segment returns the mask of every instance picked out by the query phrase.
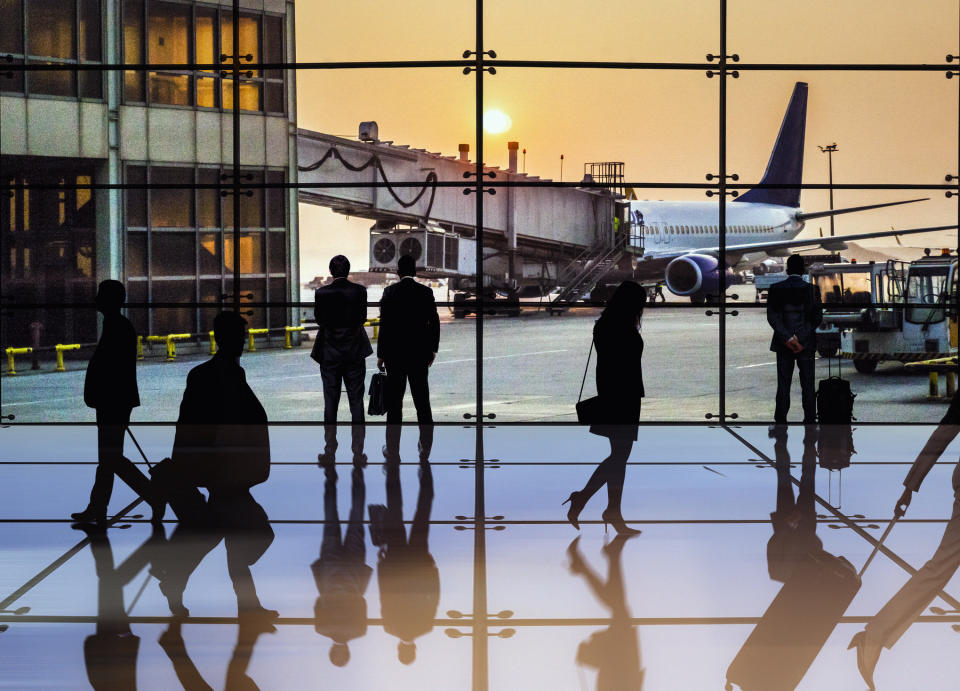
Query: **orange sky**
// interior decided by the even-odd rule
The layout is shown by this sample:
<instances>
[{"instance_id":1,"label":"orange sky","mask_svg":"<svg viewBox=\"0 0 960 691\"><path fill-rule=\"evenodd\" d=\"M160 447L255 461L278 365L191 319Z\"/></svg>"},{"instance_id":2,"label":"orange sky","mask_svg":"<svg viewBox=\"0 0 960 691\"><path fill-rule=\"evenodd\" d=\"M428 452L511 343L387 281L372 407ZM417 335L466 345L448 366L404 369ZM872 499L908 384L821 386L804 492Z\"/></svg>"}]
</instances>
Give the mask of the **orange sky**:
<instances>
[{"instance_id":1,"label":"orange sky","mask_svg":"<svg viewBox=\"0 0 960 691\"><path fill-rule=\"evenodd\" d=\"M624 160L628 180L698 181L718 167L718 83L700 72L501 69L485 80L486 108L508 112L514 125L506 134L485 137L488 164L505 165L507 140L518 140L527 151L526 172L557 180L560 154L564 154L564 180L580 179L585 161ZM728 86L727 168L748 182L761 176L795 80L809 82L804 182L827 182L827 159L815 146L835 141L834 180L838 183L940 183L947 172L957 174L958 79L946 80L943 73L744 72ZM958 5L953 0L783 0L729 0L728 50L747 62L837 63L856 62L944 64L944 55L958 52ZM486 0L485 43L502 58L697 62L718 49L719 0L673 0L669 2L553 0ZM298 126L353 137L360 120L377 120L381 138L452 155L461 141L474 149L474 82L456 69L300 71L298 81ZM301 0L296 4L297 58L303 60L456 59L474 43L474 3L469 0L407 0L399 2ZM922 204L837 218L840 233L956 223L957 206L940 192L844 191L835 192L835 207L921 196L933 198ZM347 221L322 209L300 207L304 281L321 272L334 248L346 247L357 268L366 267L368 221ZM808 211L828 208L827 191L804 191L802 205ZM664 190L641 194L642 198L703 199L700 192ZM931 235L905 243L939 245L951 241Z\"/></svg>"}]
</instances>

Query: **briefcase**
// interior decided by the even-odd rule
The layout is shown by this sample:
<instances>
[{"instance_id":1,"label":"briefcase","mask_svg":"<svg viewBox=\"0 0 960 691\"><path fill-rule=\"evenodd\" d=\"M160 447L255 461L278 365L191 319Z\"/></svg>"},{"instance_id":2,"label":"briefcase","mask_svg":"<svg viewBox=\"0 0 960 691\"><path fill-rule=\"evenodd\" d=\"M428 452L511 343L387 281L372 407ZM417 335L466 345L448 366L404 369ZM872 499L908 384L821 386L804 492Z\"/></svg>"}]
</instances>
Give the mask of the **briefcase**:
<instances>
[{"instance_id":1,"label":"briefcase","mask_svg":"<svg viewBox=\"0 0 960 691\"><path fill-rule=\"evenodd\" d=\"M748 638L727 670L727 690L735 684L745 691L792 691L801 681L860 588L861 580L855 569L846 559L821 551L803 555L799 563Z\"/></svg>"},{"instance_id":2,"label":"briefcase","mask_svg":"<svg viewBox=\"0 0 960 691\"><path fill-rule=\"evenodd\" d=\"M375 416L384 415L386 412L386 397L387 375L383 373L377 372L372 375L369 390L369 401L367 413Z\"/></svg>"}]
</instances>

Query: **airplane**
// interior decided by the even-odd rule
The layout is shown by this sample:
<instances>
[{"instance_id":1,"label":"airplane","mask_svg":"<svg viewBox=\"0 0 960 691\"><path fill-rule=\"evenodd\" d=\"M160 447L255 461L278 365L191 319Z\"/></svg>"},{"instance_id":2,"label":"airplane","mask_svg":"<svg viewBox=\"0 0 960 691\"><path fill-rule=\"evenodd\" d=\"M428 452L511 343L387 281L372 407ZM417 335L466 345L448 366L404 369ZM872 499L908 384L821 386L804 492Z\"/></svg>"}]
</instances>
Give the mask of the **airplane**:
<instances>
[{"instance_id":1,"label":"airplane","mask_svg":"<svg viewBox=\"0 0 960 691\"><path fill-rule=\"evenodd\" d=\"M804 213L800 207L800 188L789 186L801 184L808 85L804 82L796 82L761 184L783 186L774 188L755 187L726 203L726 284L733 285L733 269L739 264L754 263L769 256L784 256L795 249L820 247L830 252L845 249L848 241L957 229L956 225L852 234L848 235L797 239L807 220L923 201L927 199L914 199L810 213ZM642 228L644 250L634 275L643 284L663 281L671 292L679 296L689 296L693 303L702 303L709 296L718 294L720 285L719 252L719 210L717 201L630 201L629 208L634 229Z\"/></svg>"}]
</instances>

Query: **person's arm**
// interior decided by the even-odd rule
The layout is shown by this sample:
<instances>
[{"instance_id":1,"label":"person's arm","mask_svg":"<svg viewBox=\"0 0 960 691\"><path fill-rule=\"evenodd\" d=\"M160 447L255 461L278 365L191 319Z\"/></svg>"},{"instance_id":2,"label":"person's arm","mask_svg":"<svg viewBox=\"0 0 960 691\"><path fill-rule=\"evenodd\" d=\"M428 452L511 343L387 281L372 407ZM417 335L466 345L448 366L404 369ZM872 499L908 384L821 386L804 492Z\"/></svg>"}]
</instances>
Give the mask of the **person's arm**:
<instances>
[{"instance_id":1,"label":"person's arm","mask_svg":"<svg viewBox=\"0 0 960 691\"><path fill-rule=\"evenodd\" d=\"M315 292L315 304L314 315L317 326L317 332L316 336L317 342L322 343L323 341L324 329L325 324L324 323L325 316L322 303L323 301L323 295L319 288Z\"/></svg>"},{"instance_id":2,"label":"person's arm","mask_svg":"<svg viewBox=\"0 0 960 691\"><path fill-rule=\"evenodd\" d=\"M377 341L377 349L378 367L383 370L384 359L389 353L389 341L392 331L390 324L391 311L389 294L388 290L384 290L380 302L380 318L379 335Z\"/></svg>"},{"instance_id":3,"label":"person's arm","mask_svg":"<svg viewBox=\"0 0 960 691\"><path fill-rule=\"evenodd\" d=\"M362 328L368 319L368 310L367 303L368 299L367 288L364 286L359 286L360 290L358 291L359 297L359 304L357 305L356 312L359 323Z\"/></svg>"},{"instance_id":4,"label":"person's arm","mask_svg":"<svg viewBox=\"0 0 960 691\"><path fill-rule=\"evenodd\" d=\"M938 426L931 435L911 467L903 483L905 488L895 508L895 514L901 517L909 505L912 498L912 493L919 491L921 485L926 476L951 442L955 439L960 431L960 391L953 396L947 412Z\"/></svg>"},{"instance_id":5,"label":"person's arm","mask_svg":"<svg viewBox=\"0 0 960 691\"><path fill-rule=\"evenodd\" d=\"M779 290L775 286L771 286L768 292L767 309L766 311L768 323L774 331L777 338L784 343L794 335L787 332L783 319L783 312L779 297Z\"/></svg>"},{"instance_id":6,"label":"person's arm","mask_svg":"<svg viewBox=\"0 0 960 691\"><path fill-rule=\"evenodd\" d=\"M819 291L816 286L812 286L812 299L808 309L807 320L812 326L815 331L821 324L823 316L822 305Z\"/></svg>"},{"instance_id":7,"label":"person's arm","mask_svg":"<svg viewBox=\"0 0 960 691\"><path fill-rule=\"evenodd\" d=\"M440 330L438 313L435 302L432 290L428 289L427 296L427 326L431 353L430 363L431 365L439 349Z\"/></svg>"}]
</instances>

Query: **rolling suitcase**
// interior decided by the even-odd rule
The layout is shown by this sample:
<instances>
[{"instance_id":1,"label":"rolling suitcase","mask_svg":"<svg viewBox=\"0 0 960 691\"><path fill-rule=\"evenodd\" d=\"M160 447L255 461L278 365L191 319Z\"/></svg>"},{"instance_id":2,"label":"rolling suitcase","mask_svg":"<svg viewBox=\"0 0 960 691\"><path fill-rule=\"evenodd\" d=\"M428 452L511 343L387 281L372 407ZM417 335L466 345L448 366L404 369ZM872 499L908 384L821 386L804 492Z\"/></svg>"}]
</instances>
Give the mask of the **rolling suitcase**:
<instances>
[{"instance_id":1,"label":"rolling suitcase","mask_svg":"<svg viewBox=\"0 0 960 691\"><path fill-rule=\"evenodd\" d=\"M846 559L820 551L805 554L774 600L767 609L727 670L726 690L732 690L735 683L742 691L792 691L798 685L817 656L860 588L861 577Z\"/></svg>"},{"instance_id":2,"label":"rolling suitcase","mask_svg":"<svg viewBox=\"0 0 960 691\"><path fill-rule=\"evenodd\" d=\"M169 458L165 458L149 469L152 482L172 509L179 520L188 523L197 523L205 518L206 501L202 493L189 480L178 466Z\"/></svg>"},{"instance_id":3,"label":"rolling suitcase","mask_svg":"<svg viewBox=\"0 0 960 691\"><path fill-rule=\"evenodd\" d=\"M853 404L856 395L851 392L849 381L842 379L840 361L838 357L838 376L832 376L829 358L828 362L828 378L820 381L816 392L817 414L818 421L822 425L848 425L854 420L853 413Z\"/></svg>"}]
</instances>

